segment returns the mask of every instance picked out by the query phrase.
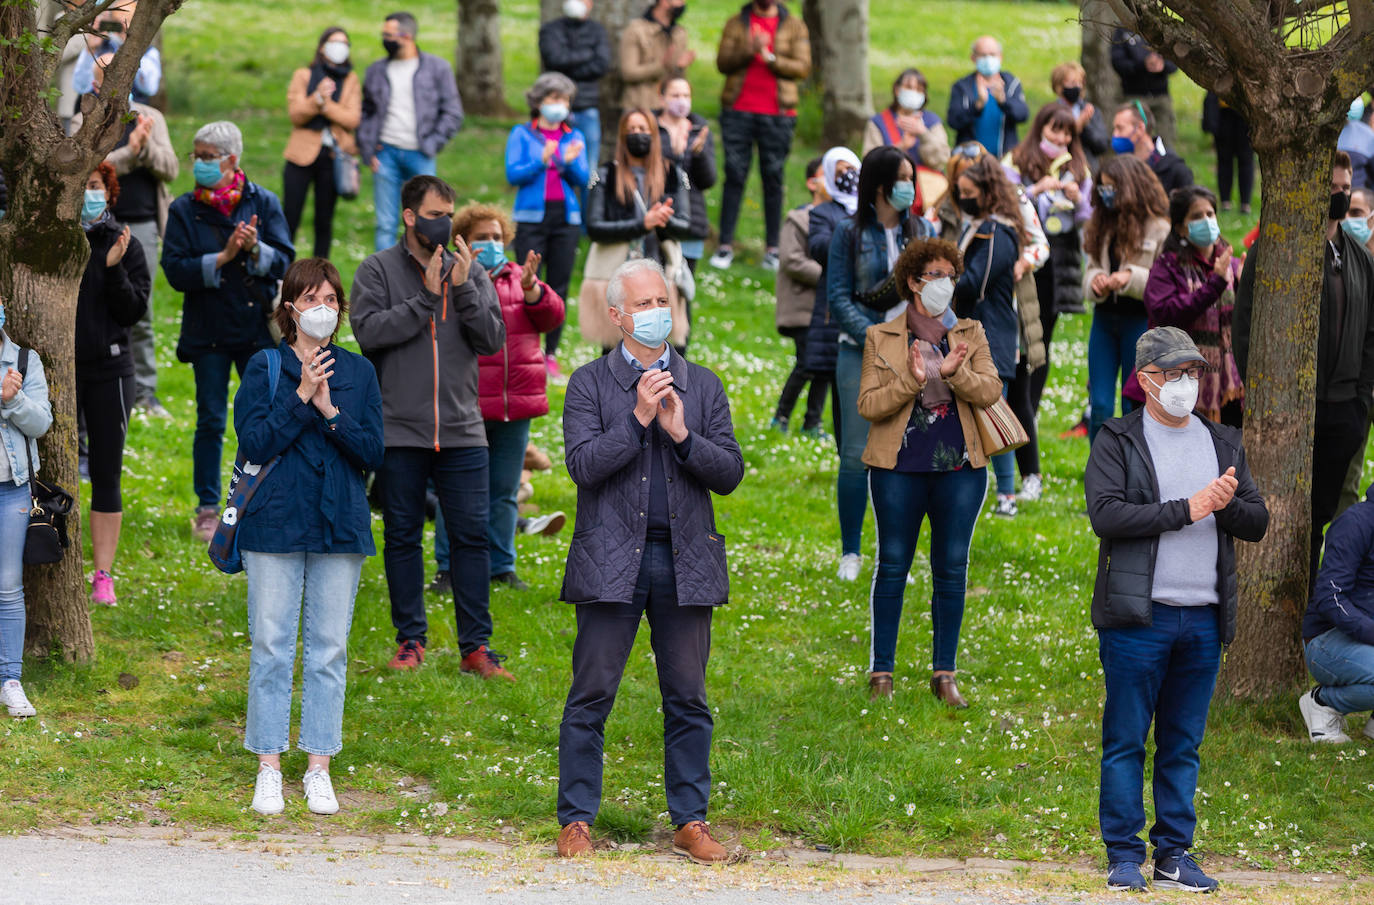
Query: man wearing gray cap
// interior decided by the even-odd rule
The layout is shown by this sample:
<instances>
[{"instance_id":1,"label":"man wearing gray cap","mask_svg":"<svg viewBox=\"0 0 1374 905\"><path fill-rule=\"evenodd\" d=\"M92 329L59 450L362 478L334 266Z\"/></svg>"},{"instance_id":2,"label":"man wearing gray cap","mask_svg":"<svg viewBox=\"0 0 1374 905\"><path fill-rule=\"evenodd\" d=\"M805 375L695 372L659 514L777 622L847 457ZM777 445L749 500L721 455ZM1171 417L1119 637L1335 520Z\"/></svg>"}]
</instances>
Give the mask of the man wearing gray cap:
<instances>
[{"instance_id":1,"label":"man wearing gray cap","mask_svg":"<svg viewBox=\"0 0 1374 905\"><path fill-rule=\"evenodd\" d=\"M1239 430L1217 424L1193 412L1204 359L1188 335L1174 326L1148 330L1136 344L1136 373L1147 398L1144 408L1106 422L1094 443L1084 478L1088 514L1101 546L1091 609L1105 680L1099 821L1109 860L1108 887L1141 890L1147 885L1139 867L1145 861L1143 783L1146 743L1152 721L1155 726L1154 790L1156 819L1149 836L1155 850L1153 880L1155 887L1210 892L1218 883L1204 874L1189 853L1196 821L1193 805L1202 739L1223 649L1235 636L1237 597L1234 539L1258 542L1267 530L1268 512L1249 473Z\"/></svg>"}]
</instances>

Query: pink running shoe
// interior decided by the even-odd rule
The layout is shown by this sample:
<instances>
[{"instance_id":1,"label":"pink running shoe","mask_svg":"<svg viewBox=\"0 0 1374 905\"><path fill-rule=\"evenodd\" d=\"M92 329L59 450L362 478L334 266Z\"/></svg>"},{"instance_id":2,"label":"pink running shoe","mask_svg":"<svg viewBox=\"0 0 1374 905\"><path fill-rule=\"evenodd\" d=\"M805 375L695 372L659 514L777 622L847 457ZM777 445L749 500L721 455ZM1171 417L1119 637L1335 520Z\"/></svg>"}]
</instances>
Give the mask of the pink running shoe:
<instances>
[{"instance_id":1,"label":"pink running shoe","mask_svg":"<svg viewBox=\"0 0 1374 905\"><path fill-rule=\"evenodd\" d=\"M91 581L91 592L90 599L92 603L109 606L113 606L117 603L112 576L109 572L102 570L96 570Z\"/></svg>"},{"instance_id":2,"label":"pink running shoe","mask_svg":"<svg viewBox=\"0 0 1374 905\"><path fill-rule=\"evenodd\" d=\"M561 372L559 364L555 356L546 354L545 359L546 373L549 378L556 378L560 376Z\"/></svg>"}]
</instances>

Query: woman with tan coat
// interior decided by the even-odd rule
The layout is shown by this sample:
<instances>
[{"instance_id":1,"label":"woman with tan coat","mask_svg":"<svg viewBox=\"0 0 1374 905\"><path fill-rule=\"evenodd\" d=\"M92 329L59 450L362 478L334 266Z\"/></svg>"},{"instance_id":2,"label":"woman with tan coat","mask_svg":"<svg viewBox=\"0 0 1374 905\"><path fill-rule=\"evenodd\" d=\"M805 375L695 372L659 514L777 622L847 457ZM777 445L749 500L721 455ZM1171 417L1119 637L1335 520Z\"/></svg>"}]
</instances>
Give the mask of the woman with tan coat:
<instances>
[{"instance_id":1,"label":"woman with tan coat","mask_svg":"<svg viewBox=\"0 0 1374 905\"><path fill-rule=\"evenodd\" d=\"M893 271L899 293L908 303L904 314L866 330L858 409L871 426L863 460L867 466L878 537L878 561L871 593L870 697L891 697L904 590L924 519L930 519L931 606L934 634L932 694L951 707L968 706L955 684L955 659L963 613L971 538L986 494L988 458L980 441L974 409L990 406L1001 396L1002 383L981 323L955 316L950 306L963 263L956 245L936 238L909 242Z\"/></svg>"},{"instance_id":2,"label":"woman with tan coat","mask_svg":"<svg viewBox=\"0 0 1374 905\"><path fill-rule=\"evenodd\" d=\"M313 183L315 190L314 221L314 257L328 259L332 239L332 222L338 194L335 178L335 154L339 152L357 156L358 150L354 134L361 119L362 93L359 79L352 70L349 37L343 29L331 26L322 33L312 65L295 70L287 92L287 108L293 127L284 152L286 161L283 179L283 208L293 242L301 219L307 192Z\"/></svg>"}]
</instances>

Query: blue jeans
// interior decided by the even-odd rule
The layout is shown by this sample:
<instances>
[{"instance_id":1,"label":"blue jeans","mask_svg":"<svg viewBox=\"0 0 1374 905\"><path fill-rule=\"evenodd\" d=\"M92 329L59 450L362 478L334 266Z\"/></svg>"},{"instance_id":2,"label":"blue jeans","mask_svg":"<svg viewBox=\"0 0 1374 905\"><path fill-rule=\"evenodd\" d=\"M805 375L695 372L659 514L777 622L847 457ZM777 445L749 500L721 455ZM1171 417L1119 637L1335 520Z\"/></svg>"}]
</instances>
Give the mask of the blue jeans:
<instances>
[{"instance_id":1,"label":"blue jeans","mask_svg":"<svg viewBox=\"0 0 1374 905\"><path fill-rule=\"evenodd\" d=\"M1088 345L1088 360L1090 408L1090 443L1104 422L1114 416L1119 389L1134 369L1136 342L1148 327L1146 314L1125 314L1096 307L1093 312ZM1122 395L1122 410L1125 414L1134 408L1134 403Z\"/></svg>"},{"instance_id":2,"label":"blue jeans","mask_svg":"<svg viewBox=\"0 0 1374 905\"><path fill-rule=\"evenodd\" d=\"M1344 714L1374 710L1374 646L1359 642L1340 630L1333 628L1314 638L1305 645L1305 653L1310 672L1321 687L1321 696L1324 704Z\"/></svg>"},{"instance_id":3,"label":"blue jeans","mask_svg":"<svg viewBox=\"0 0 1374 905\"><path fill-rule=\"evenodd\" d=\"M970 544L987 489L986 469L966 467L954 472L911 473L875 468L868 472L877 528L878 561L871 591L871 639L870 672L892 672L907 576L911 568L923 519L930 519L930 561L932 577L933 669L953 671L964 608Z\"/></svg>"},{"instance_id":4,"label":"blue jeans","mask_svg":"<svg viewBox=\"0 0 1374 905\"><path fill-rule=\"evenodd\" d=\"M515 571L516 557L515 540L518 517L517 497L529 435L530 421L525 419L508 422L485 421L489 458L489 497L488 536L490 551L490 573L492 577ZM443 515L441 510L435 517L435 556L437 570L447 572L450 566L450 547Z\"/></svg>"},{"instance_id":5,"label":"blue jeans","mask_svg":"<svg viewBox=\"0 0 1374 905\"><path fill-rule=\"evenodd\" d=\"M251 646L245 748L256 754L278 754L289 750L289 724L298 623L303 613L303 684L300 733L296 747L310 754L332 756L342 748L342 723L346 684L347 642L364 555L358 554L272 553L241 552L248 584L248 617Z\"/></svg>"},{"instance_id":6,"label":"blue jeans","mask_svg":"<svg viewBox=\"0 0 1374 905\"><path fill-rule=\"evenodd\" d=\"M10 480L0 482L0 681L21 678L26 622L26 615L23 585L23 556L31 503L30 489L27 483L16 485Z\"/></svg>"},{"instance_id":7,"label":"blue jeans","mask_svg":"<svg viewBox=\"0 0 1374 905\"><path fill-rule=\"evenodd\" d=\"M591 107L575 111L570 118L570 125L578 129L584 134L590 171L595 174L598 170L601 136L601 120L598 107ZM578 189L578 198L583 217L583 229L584 233L588 208L587 203L588 188L584 186Z\"/></svg>"},{"instance_id":8,"label":"blue jeans","mask_svg":"<svg viewBox=\"0 0 1374 905\"><path fill-rule=\"evenodd\" d=\"M862 348L846 343L838 343L835 378L838 395L841 428L839 469L837 479L837 502L843 554L860 554L864 516L868 506L868 481L862 457L868 438L869 424L859 413L857 406L862 366Z\"/></svg>"},{"instance_id":9,"label":"blue jeans","mask_svg":"<svg viewBox=\"0 0 1374 905\"><path fill-rule=\"evenodd\" d=\"M377 252L395 246L398 239L401 210L401 188L406 181L415 175L436 175L436 160L417 150L404 150L384 143L376 156L380 168L373 174L374 202L376 221L374 245Z\"/></svg>"},{"instance_id":10,"label":"blue jeans","mask_svg":"<svg viewBox=\"0 0 1374 905\"><path fill-rule=\"evenodd\" d=\"M427 617L423 600L424 568L422 547L426 485L433 479L451 550L451 573L460 651L464 656L488 643L492 630L489 606L488 485L488 452L483 446L438 450L415 447L388 447L379 474L384 522L384 562L397 643L413 639L427 646Z\"/></svg>"},{"instance_id":11,"label":"blue jeans","mask_svg":"<svg viewBox=\"0 0 1374 905\"><path fill-rule=\"evenodd\" d=\"M1153 720L1156 747L1152 776L1156 820L1149 833L1156 859L1178 856L1191 849L1196 821L1194 803L1199 765L1199 753L1220 662L1221 648L1217 606L1177 607L1154 603L1152 625L1099 630L1099 649L1105 677L1106 697L1104 709L1099 820L1109 862L1144 863L1147 848L1138 835L1144 827L1143 779L1147 737Z\"/></svg>"},{"instance_id":12,"label":"blue jeans","mask_svg":"<svg viewBox=\"0 0 1374 905\"><path fill-rule=\"evenodd\" d=\"M197 422L193 442L193 483L199 507L218 507L223 503L221 494L222 446L227 423L228 393L231 367L236 369L241 379L248 361L258 349L249 348L227 352L214 352L202 354L192 363L195 377L197 412Z\"/></svg>"},{"instance_id":13,"label":"blue jeans","mask_svg":"<svg viewBox=\"0 0 1374 905\"><path fill-rule=\"evenodd\" d=\"M991 463L996 480L997 493L1004 496L1014 494L1015 490L1014 470L1015 466L1015 450L991 457ZM1008 397L1011 381L1007 379L1002 379L1002 394L1004 399ZM1033 424L1028 430L1034 430Z\"/></svg>"}]
</instances>

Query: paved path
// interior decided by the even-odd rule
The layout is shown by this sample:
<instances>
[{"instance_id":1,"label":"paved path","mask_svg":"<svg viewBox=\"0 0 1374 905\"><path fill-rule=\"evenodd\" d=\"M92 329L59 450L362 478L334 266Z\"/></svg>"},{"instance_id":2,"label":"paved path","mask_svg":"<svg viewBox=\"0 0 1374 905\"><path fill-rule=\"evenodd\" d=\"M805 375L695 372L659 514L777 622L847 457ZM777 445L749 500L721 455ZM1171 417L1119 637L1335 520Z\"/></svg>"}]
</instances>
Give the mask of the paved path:
<instances>
[{"instance_id":1,"label":"paved path","mask_svg":"<svg viewBox=\"0 0 1374 905\"><path fill-rule=\"evenodd\" d=\"M762 860L720 868L702 868L660 855L612 855L578 863L558 861L542 849L444 840L436 845L415 837L362 838L267 837L251 842L217 834L170 834L139 830L107 835L98 828L65 828L49 833L0 838L0 900L9 905L121 903L324 905L360 903L467 903L484 899L502 905L596 904L637 905L699 901L735 905L825 905L850 901L932 905L1099 905L1123 900L1099 888L1097 874L1043 866L1031 870L1002 863L883 861L879 859L823 860ZM1329 875L1322 878L1266 876L1263 886L1236 874L1227 884L1244 902L1345 902L1374 900L1374 887L1353 888ZM1177 894L1130 901L1179 901Z\"/></svg>"}]
</instances>

